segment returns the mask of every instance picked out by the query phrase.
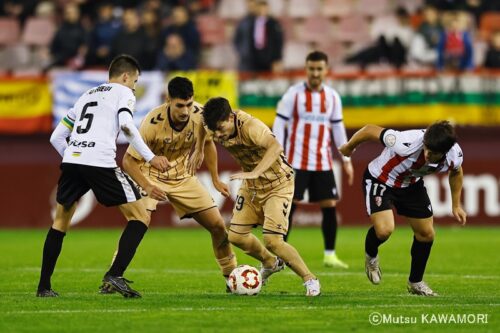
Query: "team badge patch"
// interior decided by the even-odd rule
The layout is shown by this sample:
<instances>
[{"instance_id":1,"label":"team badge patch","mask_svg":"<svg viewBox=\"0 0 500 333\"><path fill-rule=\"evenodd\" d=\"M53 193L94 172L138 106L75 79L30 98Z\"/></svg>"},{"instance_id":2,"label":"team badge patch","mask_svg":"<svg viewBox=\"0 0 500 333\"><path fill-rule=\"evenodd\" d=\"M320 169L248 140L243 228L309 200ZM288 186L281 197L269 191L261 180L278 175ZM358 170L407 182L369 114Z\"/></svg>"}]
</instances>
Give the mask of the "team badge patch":
<instances>
[{"instance_id":1,"label":"team badge patch","mask_svg":"<svg viewBox=\"0 0 500 333\"><path fill-rule=\"evenodd\" d=\"M127 104L131 111L134 111L135 109L135 104L134 100L130 99L131 100L128 100Z\"/></svg>"},{"instance_id":2,"label":"team badge patch","mask_svg":"<svg viewBox=\"0 0 500 333\"><path fill-rule=\"evenodd\" d=\"M384 139L384 141L387 147L393 147L395 145L396 141L396 136L392 134L388 134Z\"/></svg>"},{"instance_id":3,"label":"team badge patch","mask_svg":"<svg viewBox=\"0 0 500 333\"><path fill-rule=\"evenodd\" d=\"M380 196L376 196L375 199L375 204L378 206L376 207L380 207L382 203L382 198Z\"/></svg>"}]
</instances>

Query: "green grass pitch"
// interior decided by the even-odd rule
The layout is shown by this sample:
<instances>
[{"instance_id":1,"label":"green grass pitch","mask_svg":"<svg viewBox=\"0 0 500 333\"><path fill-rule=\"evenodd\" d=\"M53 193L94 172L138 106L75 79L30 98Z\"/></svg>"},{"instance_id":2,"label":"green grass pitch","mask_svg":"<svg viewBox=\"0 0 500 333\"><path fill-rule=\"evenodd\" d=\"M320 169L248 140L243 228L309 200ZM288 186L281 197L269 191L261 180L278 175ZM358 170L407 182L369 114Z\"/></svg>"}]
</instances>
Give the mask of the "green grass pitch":
<instances>
[{"instance_id":1,"label":"green grass pitch","mask_svg":"<svg viewBox=\"0 0 500 333\"><path fill-rule=\"evenodd\" d=\"M351 266L347 271L322 267L322 240L319 228L294 229L290 242L297 248L312 271L318 275L322 285L322 296L308 299L300 279L288 269L273 276L258 296L243 296L227 295L213 256L208 233L201 229L152 229L147 234L125 276L136 282L132 285L144 295L142 299L125 299L118 295L98 295L97 289L117 243L121 230L72 230L67 234L53 279L53 287L62 296L52 299L35 298L35 292L46 230L0 230L0 332L280 332L443 332L500 332L500 227L471 227L462 228L438 228L425 279L440 296L433 299L407 295L406 285L409 269L412 234L409 228L398 226L391 238L380 250L383 279L379 286L371 286L364 273L364 239L367 228L340 228L338 238L338 255ZM440 315L467 316L467 323L431 322ZM257 262L237 250L238 263L257 266ZM385 317L385 322L375 326L370 323L369 315L376 312ZM486 315L487 322L477 322L480 315Z\"/></svg>"}]
</instances>

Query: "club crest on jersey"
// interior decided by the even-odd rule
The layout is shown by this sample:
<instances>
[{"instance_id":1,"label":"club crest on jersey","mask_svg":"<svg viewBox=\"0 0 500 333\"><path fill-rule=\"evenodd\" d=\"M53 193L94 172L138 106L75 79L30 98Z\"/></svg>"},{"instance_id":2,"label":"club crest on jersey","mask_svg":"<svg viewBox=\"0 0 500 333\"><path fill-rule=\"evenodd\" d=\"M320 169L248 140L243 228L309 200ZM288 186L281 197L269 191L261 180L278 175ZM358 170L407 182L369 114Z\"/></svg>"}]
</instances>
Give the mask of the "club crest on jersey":
<instances>
[{"instance_id":1,"label":"club crest on jersey","mask_svg":"<svg viewBox=\"0 0 500 333\"><path fill-rule=\"evenodd\" d=\"M172 140L171 138L165 138L164 141L164 143L169 144L173 141Z\"/></svg>"},{"instance_id":2,"label":"club crest on jersey","mask_svg":"<svg viewBox=\"0 0 500 333\"><path fill-rule=\"evenodd\" d=\"M382 198L380 196L376 196L375 199L375 204L378 206L376 207L380 207L382 203Z\"/></svg>"},{"instance_id":3,"label":"club crest on jersey","mask_svg":"<svg viewBox=\"0 0 500 333\"><path fill-rule=\"evenodd\" d=\"M385 142L387 147L391 147L395 145L396 141L396 136L392 134L390 134L385 137L384 142Z\"/></svg>"},{"instance_id":4,"label":"club crest on jersey","mask_svg":"<svg viewBox=\"0 0 500 333\"><path fill-rule=\"evenodd\" d=\"M189 131L186 136L185 142L186 141L190 141L193 135L193 132L191 131Z\"/></svg>"}]
</instances>

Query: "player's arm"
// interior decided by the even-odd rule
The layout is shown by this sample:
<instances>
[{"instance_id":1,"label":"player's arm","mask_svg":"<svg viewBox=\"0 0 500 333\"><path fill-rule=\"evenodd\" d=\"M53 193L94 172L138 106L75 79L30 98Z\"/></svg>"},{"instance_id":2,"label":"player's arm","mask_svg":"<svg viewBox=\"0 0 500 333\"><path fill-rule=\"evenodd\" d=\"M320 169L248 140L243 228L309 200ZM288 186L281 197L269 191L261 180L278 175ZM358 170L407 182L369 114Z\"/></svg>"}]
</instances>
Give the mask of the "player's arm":
<instances>
[{"instance_id":1,"label":"player's arm","mask_svg":"<svg viewBox=\"0 0 500 333\"><path fill-rule=\"evenodd\" d=\"M343 122L340 118L340 120L331 121L332 125L332 129L335 146L338 148L347 143L347 137L345 127ZM342 155L343 169L347 176L349 185L353 185L354 175L354 170L352 165L351 158L346 156Z\"/></svg>"},{"instance_id":2,"label":"player's arm","mask_svg":"<svg viewBox=\"0 0 500 333\"><path fill-rule=\"evenodd\" d=\"M166 171L169 166L169 162L167 158L163 156L155 156L143 140L138 130L133 122L133 119L130 111L125 109L120 110L118 115L119 119L119 125L125 136L127 140L138 153L148 162L154 167L162 172Z\"/></svg>"},{"instance_id":3,"label":"player's arm","mask_svg":"<svg viewBox=\"0 0 500 333\"><path fill-rule=\"evenodd\" d=\"M68 146L67 140L70 136L74 125L74 120L76 116L72 107L68 112L68 113L60 122L56 127L50 137L50 142L56 150L63 158L64 152Z\"/></svg>"},{"instance_id":4,"label":"player's arm","mask_svg":"<svg viewBox=\"0 0 500 333\"><path fill-rule=\"evenodd\" d=\"M263 173L270 168L283 151L283 148L273 135L269 133L264 140L261 140L260 145L266 148L266 152L261 160L254 169L253 171L249 172L244 172L235 174L230 177L231 180L238 179L255 179L259 177Z\"/></svg>"},{"instance_id":5,"label":"player's arm","mask_svg":"<svg viewBox=\"0 0 500 333\"><path fill-rule=\"evenodd\" d=\"M151 198L161 201L167 200L165 192L155 185L150 183L149 181L140 170L140 166L142 162L133 157L132 155L126 152L123 158L122 163L123 168L126 173L131 176L134 181L143 189L146 191Z\"/></svg>"},{"instance_id":6,"label":"player's arm","mask_svg":"<svg viewBox=\"0 0 500 333\"><path fill-rule=\"evenodd\" d=\"M292 114L293 106L294 101L292 92L290 90L286 92L278 103L276 116L273 125L272 130L277 140L281 145L283 147L285 147L285 130L288 124L288 122Z\"/></svg>"},{"instance_id":7,"label":"player's arm","mask_svg":"<svg viewBox=\"0 0 500 333\"><path fill-rule=\"evenodd\" d=\"M375 125L366 125L355 133L348 142L340 147L339 148L340 153L347 157L351 156L355 149L361 144L367 141L380 141L380 137L385 128Z\"/></svg>"},{"instance_id":8,"label":"player's arm","mask_svg":"<svg viewBox=\"0 0 500 333\"><path fill-rule=\"evenodd\" d=\"M464 225L465 225L466 221L466 213L463 209L461 205L461 194L463 182L463 170L461 166L457 169L451 169L449 173L449 183L451 192L452 200L452 212L457 221Z\"/></svg>"},{"instance_id":9,"label":"player's arm","mask_svg":"<svg viewBox=\"0 0 500 333\"><path fill-rule=\"evenodd\" d=\"M212 139L206 139L204 148L205 160L205 164L210 173L213 184L217 191L219 191L223 196L228 197L230 193L227 184L223 183L219 178L218 169L217 150L215 144Z\"/></svg>"},{"instance_id":10,"label":"player's arm","mask_svg":"<svg viewBox=\"0 0 500 333\"><path fill-rule=\"evenodd\" d=\"M204 153L206 149L207 134L203 124L198 127L197 133L195 134L196 140L194 149L190 156L188 160L188 164L187 166L189 173L194 174L196 170L200 168L202 163L204 159Z\"/></svg>"}]
</instances>

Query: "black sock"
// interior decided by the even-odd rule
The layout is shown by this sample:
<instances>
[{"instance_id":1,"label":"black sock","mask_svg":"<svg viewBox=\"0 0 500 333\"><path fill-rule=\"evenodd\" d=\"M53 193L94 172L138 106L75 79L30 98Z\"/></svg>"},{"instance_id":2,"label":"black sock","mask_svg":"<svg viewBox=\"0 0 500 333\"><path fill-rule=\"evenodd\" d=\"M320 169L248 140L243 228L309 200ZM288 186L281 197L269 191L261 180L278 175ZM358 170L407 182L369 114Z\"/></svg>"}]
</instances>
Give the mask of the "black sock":
<instances>
[{"instance_id":1,"label":"black sock","mask_svg":"<svg viewBox=\"0 0 500 333\"><path fill-rule=\"evenodd\" d=\"M40 278L38 286L38 290L47 290L51 289L51 277L53 273L57 260L62 248L63 239L66 233L50 228L47 234L44 245L41 272Z\"/></svg>"},{"instance_id":2,"label":"black sock","mask_svg":"<svg viewBox=\"0 0 500 333\"><path fill-rule=\"evenodd\" d=\"M290 209L289 220L288 229L287 233L284 237L284 241L287 242L287 240L291 231L292 227L292 222L294 213L297 207L297 205L293 203L292 204Z\"/></svg>"},{"instance_id":3,"label":"black sock","mask_svg":"<svg viewBox=\"0 0 500 333\"><path fill-rule=\"evenodd\" d=\"M337 226L336 207L327 207L321 209L323 218L322 219L322 230L325 250L335 250L336 237L337 231Z\"/></svg>"},{"instance_id":4,"label":"black sock","mask_svg":"<svg viewBox=\"0 0 500 333\"><path fill-rule=\"evenodd\" d=\"M411 268L409 280L411 282L418 282L422 281L425 269L430 253L433 241L427 242L421 242L417 240L414 236L411 252L412 259L411 262Z\"/></svg>"},{"instance_id":5,"label":"black sock","mask_svg":"<svg viewBox=\"0 0 500 333\"><path fill-rule=\"evenodd\" d=\"M381 244L385 242L387 240L381 240L376 236L376 232L373 226L368 230L365 240L365 252L371 257L376 257L378 253L378 248Z\"/></svg>"},{"instance_id":6,"label":"black sock","mask_svg":"<svg viewBox=\"0 0 500 333\"><path fill-rule=\"evenodd\" d=\"M112 265L106 275L117 276L122 276L132 259L135 254L136 250L140 243L144 235L148 228L145 224L139 221L135 220L128 221L128 223L122 234L120 239L118 248L118 252L114 261Z\"/></svg>"}]
</instances>

